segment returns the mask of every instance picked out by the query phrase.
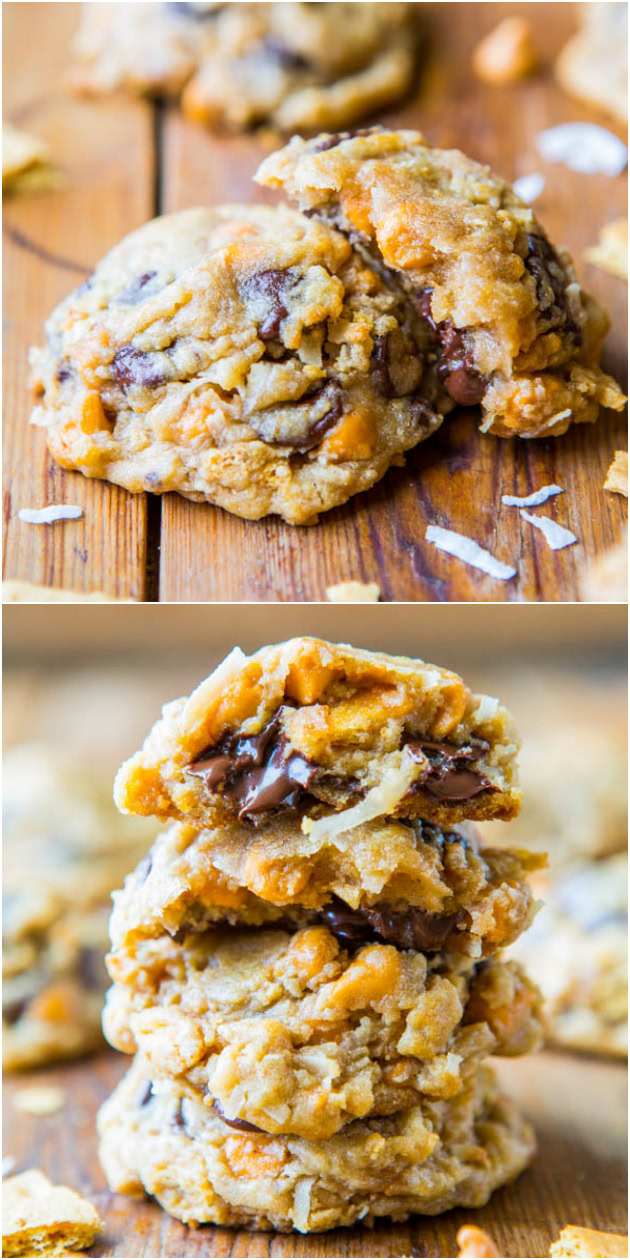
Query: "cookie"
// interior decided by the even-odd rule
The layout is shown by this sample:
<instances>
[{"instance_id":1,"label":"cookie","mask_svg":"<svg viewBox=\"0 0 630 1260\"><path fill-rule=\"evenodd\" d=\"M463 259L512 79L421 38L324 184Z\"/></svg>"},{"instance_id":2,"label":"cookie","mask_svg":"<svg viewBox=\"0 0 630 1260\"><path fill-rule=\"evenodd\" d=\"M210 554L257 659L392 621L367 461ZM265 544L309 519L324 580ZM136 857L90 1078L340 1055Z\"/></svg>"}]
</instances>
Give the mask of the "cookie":
<instances>
[{"instance_id":1,"label":"cookie","mask_svg":"<svg viewBox=\"0 0 630 1260\"><path fill-rule=\"evenodd\" d=\"M401 3L382 4L346 3L324 4L267 3L245 4L147 3L113 7L103 4L85 5L80 29L73 46L77 65L71 78L75 86L87 92L106 92L118 88L163 96L182 96L182 108L189 117L208 125L241 130L266 122L286 133L347 125L366 113L373 113L403 96L412 81L415 63L416 35L413 5Z\"/></svg>"},{"instance_id":2,"label":"cookie","mask_svg":"<svg viewBox=\"0 0 630 1260\"><path fill-rule=\"evenodd\" d=\"M133 603L138 601L116 599L100 591L85 593L17 580L10 580L2 582L2 603Z\"/></svg>"},{"instance_id":3,"label":"cookie","mask_svg":"<svg viewBox=\"0 0 630 1260\"><path fill-rule=\"evenodd\" d=\"M435 430L440 423L439 386L430 363L424 371L426 330L405 299L359 258L342 234L285 207L230 207L184 211L154 220L124 239L98 266L92 276L56 308L47 324L48 347L31 352L33 384L41 399L32 414L33 423L46 429L50 452L62 466L111 481L133 492L177 492L192 500L214 503L250 520L275 512L292 524L312 523L318 515L374 484L401 455Z\"/></svg>"},{"instance_id":4,"label":"cookie","mask_svg":"<svg viewBox=\"0 0 630 1260\"><path fill-rule=\"evenodd\" d=\"M101 1011L108 980L103 957L107 949L111 891L120 883L129 864L146 850L150 828L144 823L138 828L116 815L107 783L50 747L34 744L15 747L5 757L3 784L4 841L3 850L3 1065L11 1071L37 1066L52 1060L71 1058L102 1046Z\"/></svg>"},{"instance_id":5,"label":"cookie","mask_svg":"<svg viewBox=\"0 0 630 1260\"><path fill-rule=\"evenodd\" d=\"M239 819L254 825L267 822L278 812L298 819L315 848L324 834L335 835L378 817L417 817L447 825L466 818L513 817L521 806L516 767L519 742L509 713L493 698L473 694L455 673L421 662L303 637L263 649L248 658L236 648L190 696L168 704L141 748L119 771L115 785L115 803L125 812L180 819L211 827ZM343 813L322 815L326 807Z\"/></svg>"},{"instance_id":6,"label":"cookie","mask_svg":"<svg viewBox=\"0 0 630 1260\"><path fill-rule=\"evenodd\" d=\"M395 1116L356 1122L324 1142L235 1131L212 1110L179 1093L171 1083L148 1078L146 1066L139 1057L99 1114L100 1158L112 1190L137 1196L152 1194L170 1214L190 1224L210 1222L264 1230L315 1232L360 1222L367 1226L383 1215L403 1219L410 1213L435 1214L456 1206L482 1206L497 1187L516 1178L534 1154L533 1132L510 1102L499 1095L492 1074L484 1068L452 1099L413 1107Z\"/></svg>"},{"instance_id":7,"label":"cookie","mask_svg":"<svg viewBox=\"0 0 630 1260\"><path fill-rule=\"evenodd\" d=\"M539 995L517 968L493 960L459 973L417 952L397 950L393 945L340 943L323 924L294 933L278 930L179 931L176 939L166 935L112 951L107 964L114 982L104 1014L104 1029L110 1044L126 1053L142 1052L152 1075L176 1080L187 1095L196 1097L236 1126L320 1140L369 1115L391 1115L426 1099L452 1097L487 1054L522 1054L539 1046L541 1026Z\"/></svg>"},{"instance_id":8,"label":"cookie","mask_svg":"<svg viewBox=\"0 0 630 1260\"><path fill-rule=\"evenodd\" d=\"M540 886L545 903L529 931L509 951L525 966L540 987L546 1002L550 1040L567 1048L621 1056L627 1055L628 992L627 855L621 853L600 861L587 863Z\"/></svg>"},{"instance_id":9,"label":"cookie","mask_svg":"<svg viewBox=\"0 0 630 1260\"><path fill-rule=\"evenodd\" d=\"M341 230L371 266L381 269L390 287L404 294L432 338L434 361L450 404L482 405L482 431L505 436L548 436L564 433L571 423L596 420L600 404L621 411L625 399L617 384L598 367L601 346L610 323L605 312L578 284L568 252L553 247L530 207L503 180L459 151L431 148L417 131L376 130L320 136L308 142L295 136L286 147L266 158L255 177L261 184L286 191L304 210Z\"/></svg>"},{"instance_id":10,"label":"cookie","mask_svg":"<svg viewBox=\"0 0 630 1260\"><path fill-rule=\"evenodd\" d=\"M314 923L324 924L344 944L387 942L399 948L478 959L490 955L516 939L530 921L534 903L526 878L541 860L530 853L480 847L472 827L463 825L449 832L423 821L376 820L313 847L295 823L280 818L259 829L233 824L227 828L197 831L188 824L176 823L163 832L115 897L110 928L113 948L127 948L140 938L178 933L184 928L208 929L216 925L262 926L277 923L299 927Z\"/></svg>"},{"instance_id":11,"label":"cookie","mask_svg":"<svg viewBox=\"0 0 630 1260\"><path fill-rule=\"evenodd\" d=\"M74 1248L88 1248L104 1226L95 1208L79 1194L67 1187L53 1185L44 1174L36 1170L31 1170L3 1180L2 1228L4 1256L62 1255Z\"/></svg>"},{"instance_id":12,"label":"cookie","mask_svg":"<svg viewBox=\"0 0 630 1260\"><path fill-rule=\"evenodd\" d=\"M628 1236L593 1230L579 1226L567 1225L562 1229L558 1239L552 1244L549 1253L551 1257L617 1257L621 1260L625 1260L628 1254Z\"/></svg>"},{"instance_id":13,"label":"cookie","mask_svg":"<svg viewBox=\"0 0 630 1260\"><path fill-rule=\"evenodd\" d=\"M628 25L627 4L601 1L597 3L587 3L579 6L582 24L578 32L562 50L555 67L557 77L562 87L571 95L609 113L621 123L628 122Z\"/></svg>"}]
</instances>

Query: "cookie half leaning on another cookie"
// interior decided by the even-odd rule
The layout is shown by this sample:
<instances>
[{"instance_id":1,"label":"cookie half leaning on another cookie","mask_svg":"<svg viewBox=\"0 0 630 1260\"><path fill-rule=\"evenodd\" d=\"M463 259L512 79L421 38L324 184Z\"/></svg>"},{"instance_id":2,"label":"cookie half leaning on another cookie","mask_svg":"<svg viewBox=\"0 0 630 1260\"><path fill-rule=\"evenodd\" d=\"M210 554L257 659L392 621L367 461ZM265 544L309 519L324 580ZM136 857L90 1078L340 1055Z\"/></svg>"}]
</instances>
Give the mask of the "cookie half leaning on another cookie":
<instances>
[{"instance_id":1,"label":"cookie half leaning on another cookie","mask_svg":"<svg viewBox=\"0 0 630 1260\"><path fill-rule=\"evenodd\" d=\"M511 818L522 804L515 766L519 743L510 714L494 698L473 694L458 675L427 663L300 637L262 650L248 658L236 648L190 696L167 704L140 751L122 766L115 783L115 801L123 812L179 819L211 827L239 819L256 825L268 822L275 811L299 818L315 849L322 834L332 835L381 817L417 817L447 825L468 818Z\"/></svg>"},{"instance_id":2,"label":"cookie half leaning on another cookie","mask_svg":"<svg viewBox=\"0 0 630 1260\"><path fill-rule=\"evenodd\" d=\"M499 1093L491 1070L482 1068L453 1099L425 1103L390 1116L355 1122L347 1129L323 1141L234 1130L212 1109L184 1095L175 1081L152 1079L140 1054L99 1115L100 1159L112 1190L140 1197L145 1193L155 1196L170 1214L192 1225L207 1222L265 1230L315 1232L360 1222L367 1226L382 1215L400 1219L411 1213L435 1214L457 1206L482 1206L497 1187L515 1178L530 1161L535 1148L532 1128Z\"/></svg>"},{"instance_id":3,"label":"cookie half leaning on another cookie","mask_svg":"<svg viewBox=\"0 0 630 1260\"><path fill-rule=\"evenodd\" d=\"M440 425L439 384L430 362L428 329L405 298L359 257L343 234L286 207L232 206L184 211L154 220L123 240L98 266L92 276L56 308L47 324L48 347L30 352L34 385L41 398L31 422L46 429L51 453L65 467L114 482L134 492L176 491L190 499L211 502L252 520L274 512L293 524L304 524L376 482L391 464Z\"/></svg>"},{"instance_id":4,"label":"cookie half leaning on another cookie","mask_svg":"<svg viewBox=\"0 0 630 1260\"><path fill-rule=\"evenodd\" d=\"M600 404L621 411L625 400L615 381L600 370L599 357L610 320L597 302L579 287L568 252L553 247L530 207L517 196L507 182L459 151L431 148L418 131L373 130L318 137L308 141L295 136L285 148L266 157L255 178L263 185L284 190L307 212L340 229L369 264L382 272L389 287L402 293L428 329L438 372L451 403L482 404L482 429L503 436L535 437L564 433L571 423L596 420Z\"/></svg>"}]
</instances>

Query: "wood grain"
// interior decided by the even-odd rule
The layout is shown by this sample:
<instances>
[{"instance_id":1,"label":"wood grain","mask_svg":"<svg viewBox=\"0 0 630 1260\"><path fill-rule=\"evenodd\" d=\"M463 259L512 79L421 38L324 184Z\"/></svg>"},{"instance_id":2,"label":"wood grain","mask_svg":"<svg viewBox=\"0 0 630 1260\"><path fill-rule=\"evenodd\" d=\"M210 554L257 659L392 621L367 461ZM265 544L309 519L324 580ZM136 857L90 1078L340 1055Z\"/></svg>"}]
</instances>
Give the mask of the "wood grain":
<instances>
[{"instance_id":1,"label":"wood grain","mask_svg":"<svg viewBox=\"0 0 630 1260\"><path fill-rule=\"evenodd\" d=\"M515 1184L498 1192L486 1207L475 1212L455 1211L433 1218L416 1217L403 1224L382 1223L370 1231L358 1228L311 1236L266 1234L207 1227L192 1231L167 1216L154 1203L109 1194L98 1161L94 1121L96 1110L125 1070L127 1060L111 1051L91 1061L5 1079L5 1154L15 1157L15 1172L38 1166L57 1182L68 1183L95 1203L107 1225L105 1233L88 1253L95 1256L260 1257L454 1257L457 1253L455 1238L460 1225L473 1219L493 1236L502 1256L546 1257L549 1245L566 1223L577 1224L614 1232L626 1232L626 1071L622 1064L548 1052L526 1059L498 1063L501 1080L536 1125L540 1151L534 1164ZM66 1098L63 1110L42 1119L17 1111L11 1103L17 1089L29 1084L61 1086Z\"/></svg>"},{"instance_id":2,"label":"wood grain","mask_svg":"<svg viewBox=\"0 0 630 1260\"><path fill-rule=\"evenodd\" d=\"M578 426L563 438L519 443L482 437L473 412L452 415L437 435L408 456L406 468L391 470L380 484L308 528L291 528L274 518L252 523L172 495L150 501L149 547L145 499L55 469L45 452L43 433L27 430L26 347L41 337L41 322L53 305L83 274L34 256L19 245L16 232L77 266L91 266L112 242L152 212L153 156L150 105L123 99L86 103L67 98L60 83L77 6L5 4L8 117L50 140L69 174L67 189L44 196L18 197L7 205L7 252L6 487L10 494L5 576L155 598L165 601L308 601L325 599L326 585L350 578L378 582L386 601L571 601L577 599L579 575L587 563L620 538L627 506L620 496L603 492L605 473L615 449L626 445L624 418L604 414L597 426ZM546 125L571 119L609 120L565 97L552 78L551 61L576 24L572 3L418 5L427 45L416 97L383 122L421 127L433 143L461 147L508 178L543 170L548 183L535 208L553 239L570 247L583 282L611 309L613 324L603 362L623 383L626 363L626 284L582 263L582 252L606 222L626 212L626 178L584 176L541 162L534 136ZM158 209L267 197L250 179L269 144L265 136L212 136L170 109L156 111ZM505 14L517 11L530 16L544 62L541 74L510 89L486 88L470 72L470 54L475 42ZM519 570L518 579L498 583L439 553L423 540L428 523L463 531ZM553 553L536 530L500 502L502 493L524 493L553 480L567 491L543 510L576 533L580 545ZM38 528L15 521L16 510L55 499L86 504L85 521ZM32 14L42 38L32 40Z\"/></svg>"},{"instance_id":3,"label":"wood grain","mask_svg":"<svg viewBox=\"0 0 630 1260\"><path fill-rule=\"evenodd\" d=\"M123 100L93 103L75 101L60 87L79 6L11 3L4 6L4 117L45 141L62 172L63 186L56 191L5 198L3 231L4 275L4 478L5 576L84 591L102 589L116 596L144 599L147 565L147 503L144 497L132 496L117 487L62 471L47 454L44 433L28 425L32 399L28 386L28 347L43 342L43 323L55 305L89 274L96 262L119 238L151 216L154 203L154 164L151 108L145 103ZM76 503L85 509L82 520L35 527L18 520L18 509L56 503Z\"/></svg>"}]
</instances>

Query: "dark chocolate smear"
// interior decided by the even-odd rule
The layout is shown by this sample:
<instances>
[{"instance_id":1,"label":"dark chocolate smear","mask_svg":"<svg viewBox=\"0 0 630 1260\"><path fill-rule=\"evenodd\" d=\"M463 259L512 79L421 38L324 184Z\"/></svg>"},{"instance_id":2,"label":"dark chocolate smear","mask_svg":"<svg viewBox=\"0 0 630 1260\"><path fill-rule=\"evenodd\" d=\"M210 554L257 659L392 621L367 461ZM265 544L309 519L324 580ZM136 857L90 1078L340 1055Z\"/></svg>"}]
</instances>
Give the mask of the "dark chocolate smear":
<instances>
[{"instance_id":1,"label":"dark chocolate smear","mask_svg":"<svg viewBox=\"0 0 630 1260\"><path fill-rule=\"evenodd\" d=\"M164 384L167 379L161 367L157 367L155 355L136 350L131 346L126 346L116 352L113 361L113 371L118 383L123 386L136 386L144 388L154 388Z\"/></svg>"},{"instance_id":2,"label":"dark chocolate smear","mask_svg":"<svg viewBox=\"0 0 630 1260\"><path fill-rule=\"evenodd\" d=\"M318 772L318 768L291 749L281 731L281 708L258 734L250 736L230 736L203 751L190 768L190 773L203 779L205 786L214 793L219 789L239 805L239 819L251 819L252 815L272 810L295 810Z\"/></svg>"},{"instance_id":3,"label":"dark chocolate smear","mask_svg":"<svg viewBox=\"0 0 630 1260\"><path fill-rule=\"evenodd\" d=\"M247 1121L238 1118L232 1119L228 1119L218 1101L214 1099L212 1105L213 1109L223 1122L232 1129L243 1132L265 1132L257 1126Z\"/></svg>"},{"instance_id":4,"label":"dark chocolate smear","mask_svg":"<svg viewBox=\"0 0 630 1260\"><path fill-rule=\"evenodd\" d=\"M330 135L315 143L311 148L311 152L323 152L338 146L342 142L354 138L365 137L371 134L379 132L383 130L382 126L377 125L373 127L338 133Z\"/></svg>"},{"instance_id":5,"label":"dark chocolate smear","mask_svg":"<svg viewBox=\"0 0 630 1260\"><path fill-rule=\"evenodd\" d=\"M415 907L409 907L404 911L396 910L386 903L372 907L351 908L335 896L322 910L319 915L333 935L341 941L352 943L372 943L379 940L393 945L400 949L411 949L426 953L434 952L440 949L457 920L458 913L448 915L432 914Z\"/></svg>"},{"instance_id":6,"label":"dark chocolate smear","mask_svg":"<svg viewBox=\"0 0 630 1260\"><path fill-rule=\"evenodd\" d=\"M540 311L548 320L552 328L563 326L565 332L579 345L581 341L581 330L568 315L566 307L566 276L561 262L554 248L545 237L534 234L527 234L528 251L524 261L525 268L534 279L536 287L536 298Z\"/></svg>"},{"instance_id":7,"label":"dark chocolate smear","mask_svg":"<svg viewBox=\"0 0 630 1260\"><path fill-rule=\"evenodd\" d=\"M472 348L466 344L465 330L456 329L449 319L437 324L431 313L431 289L417 289L416 300L419 313L428 325L439 348L438 374L442 380L445 388L454 401L463 406L472 406L482 401L489 383L475 368Z\"/></svg>"},{"instance_id":8,"label":"dark chocolate smear","mask_svg":"<svg viewBox=\"0 0 630 1260\"><path fill-rule=\"evenodd\" d=\"M325 383L304 396L296 406L309 408L320 395L325 395L330 404L329 410L321 417L310 425L306 433L299 437L292 438L288 437L279 438L274 441L262 438L269 445L287 446L293 449L296 453L303 454L318 446L327 432L337 421L343 413L343 391L338 381L331 377Z\"/></svg>"},{"instance_id":9,"label":"dark chocolate smear","mask_svg":"<svg viewBox=\"0 0 630 1260\"><path fill-rule=\"evenodd\" d=\"M446 742L440 742L424 740L409 741L407 746L412 753L419 752L425 755L431 764L417 785L411 788L412 793L419 785L439 800L459 802L469 800L492 786L482 772L470 764L486 751L489 746L483 741L472 741L468 744L460 746Z\"/></svg>"}]
</instances>

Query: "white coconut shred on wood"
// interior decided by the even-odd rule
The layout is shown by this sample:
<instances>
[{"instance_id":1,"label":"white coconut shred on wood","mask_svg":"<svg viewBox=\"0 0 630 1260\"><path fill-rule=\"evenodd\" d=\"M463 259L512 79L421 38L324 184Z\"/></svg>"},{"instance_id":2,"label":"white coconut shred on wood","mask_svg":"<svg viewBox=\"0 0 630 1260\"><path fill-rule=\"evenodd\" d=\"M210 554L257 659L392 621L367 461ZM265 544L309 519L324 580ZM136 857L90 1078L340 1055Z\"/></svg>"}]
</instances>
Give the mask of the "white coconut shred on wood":
<instances>
[{"instance_id":1,"label":"white coconut shred on wood","mask_svg":"<svg viewBox=\"0 0 630 1260\"><path fill-rule=\"evenodd\" d=\"M51 505L40 509L20 509L18 513L19 519L27 523L38 524L48 524L61 520L80 519L84 514L84 509L78 506L68 505Z\"/></svg>"},{"instance_id":2,"label":"white coconut shred on wood","mask_svg":"<svg viewBox=\"0 0 630 1260\"><path fill-rule=\"evenodd\" d=\"M529 205L540 196L545 187L546 181L545 176L537 172L524 175L514 180L512 187L517 196L518 196Z\"/></svg>"},{"instance_id":3,"label":"white coconut shred on wood","mask_svg":"<svg viewBox=\"0 0 630 1260\"><path fill-rule=\"evenodd\" d=\"M621 174L628 162L628 151L625 144L609 130L596 124L584 122L570 122L549 128L539 133L536 138L536 145L541 156L550 163L562 163L579 173L615 176Z\"/></svg>"},{"instance_id":4,"label":"white coconut shred on wood","mask_svg":"<svg viewBox=\"0 0 630 1260\"><path fill-rule=\"evenodd\" d=\"M542 532L551 550L559 550L578 542L577 536L548 517L537 517L521 509L520 516Z\"/></svg>"},{"instance_id":5,"label":"white coconut shred on wood","mask_svg":"<svg viewBox=\"0 0 630 1260\"><path fill-rule=\"evenodd\" d=\"M522 497L510 495L502 495L502 503L507 506L528 507L541 505L548 499L564 492L563 488L553 484L543 487L527 496Z\"/></svg>"},{"instance_id":6,"label":"white coconut shred on wood","mask_svg":"<svg viewBox=\"0 0 630 1260\"><path fill-rule=\"evenodd\" d=\"M495 579L502 580L507 580L516 576L517 570L497 559L490 553L468 537L453 531L440 527L428 526L425 536L426 540L432 543L439 549L484 572Z\"/></svg>"}]
</instances>

